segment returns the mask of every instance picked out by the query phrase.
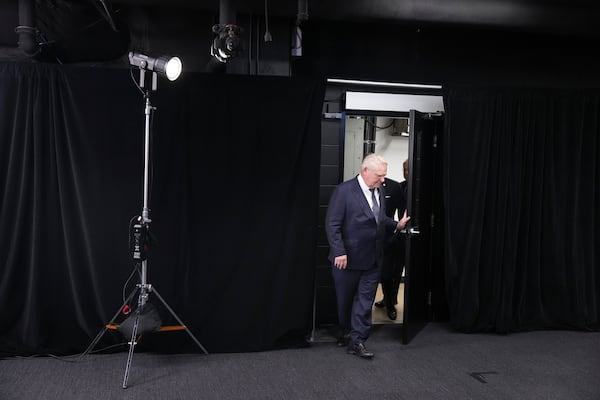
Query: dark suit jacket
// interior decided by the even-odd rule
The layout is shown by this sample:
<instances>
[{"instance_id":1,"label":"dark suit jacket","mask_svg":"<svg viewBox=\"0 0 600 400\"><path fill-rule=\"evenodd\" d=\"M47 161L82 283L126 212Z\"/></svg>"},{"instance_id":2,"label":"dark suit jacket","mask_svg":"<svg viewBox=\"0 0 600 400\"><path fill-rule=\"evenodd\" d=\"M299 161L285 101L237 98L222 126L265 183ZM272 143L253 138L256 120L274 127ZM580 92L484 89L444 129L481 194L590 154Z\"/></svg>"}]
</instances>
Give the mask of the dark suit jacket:
<instances>
[{"instance_id":1,"label":"dark suit jacket","mask_svg":"<svg viewBox=\"0 0 600 400\"><path fill-rule=\"evenodd\" d=\"M376 221L372 211L361 189L357 177L339 184L330 200L326 218L326 231L330 247L329 258L332 262L336 256L347 255L348 261L347 268L364 270L383 265L383 249L386 229L395 229L397 222L385 215L385 187L379 188L380 200L380 206L379 225Z\"/></svg>"},{"instance_id":2,"label":"dark suit jacket","mask_svg":"<svg viewBox=\"0 0 600 400\"><path fill-rule=\"evenodd\" d=\"M385 194L386 214L389 217L393 217L396 210L398 213L398 217L401 218L406 207L406 202L405 181L401 182L398 182L389 178L385 178L384 186L385 190Z\"/></svg>"}]
</instances>

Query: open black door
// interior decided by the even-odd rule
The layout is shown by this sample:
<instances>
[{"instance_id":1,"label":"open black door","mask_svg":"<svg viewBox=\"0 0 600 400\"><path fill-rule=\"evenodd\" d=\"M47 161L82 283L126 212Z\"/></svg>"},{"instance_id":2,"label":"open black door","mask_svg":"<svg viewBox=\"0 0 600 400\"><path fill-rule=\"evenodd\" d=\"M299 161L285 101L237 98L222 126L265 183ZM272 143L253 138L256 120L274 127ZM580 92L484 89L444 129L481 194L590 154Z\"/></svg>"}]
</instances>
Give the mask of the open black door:
<instances>
[{"instance_id":1,"label":"open black door","mask_svg":"<svg viewBox=\"0 0 600 400\"><path fill-rule=\"evenodd\" d=\"M434 254L439 253L434 247L434 199L436 180L436 171L439 158L437 148L443 124L443 119L442 115L425 114L411 109L409 116L409 169L407 199L407 210L411 218L407 226L404 297L404 306L402 339L404 344L409 343L414 337L432 318L431 299Z\"/></svg>"}]
</instances>

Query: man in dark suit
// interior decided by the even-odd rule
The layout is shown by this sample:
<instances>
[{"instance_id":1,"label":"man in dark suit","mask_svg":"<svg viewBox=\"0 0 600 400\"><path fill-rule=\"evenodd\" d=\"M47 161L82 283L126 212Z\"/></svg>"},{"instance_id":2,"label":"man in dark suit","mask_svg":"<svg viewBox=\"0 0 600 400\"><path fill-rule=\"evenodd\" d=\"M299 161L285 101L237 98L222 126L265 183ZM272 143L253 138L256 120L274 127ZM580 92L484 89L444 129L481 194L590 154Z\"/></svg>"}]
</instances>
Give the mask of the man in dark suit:
<instances>
[{"instance_id":1,"label":"man in dark suit","mask_svg":"<svg viewBox=\"0 0 600 400\"><path fill-rule=\"evenodd\" d=\"M405 255L404 248L405 245L404 236L398 233L391 235L387 241L384 251L384 262L381 279L382 291L384 296L383 300L376 302L375 306L379 308L385 307L388 318L395 321L397 318L397 312L396 307L399 288L401 281ZM393 217L396 212L401 216L406 209L406 193L407 181L399 182L386 177L383 184L385 191L385 197L386 213L389 217ZM405 163L405 180L407 175L408 159Z\"/></svg>"},{"instance_id":2,"label":"man in dark suit","mask_svg":"<svg viewBox=\"0 0 600 400\"><path fill-rule=\"evenodd\" d=\"M406 214L397 222L385 214L385 193L382 184L387 173L387 163L380 155L370 154L364 158L359 176L339 184L330 200L326 220L326 230L330 248L329 257L333 264L332 273L336 290L338 318L342 334L338 344L348 346L347 351L362 358L373 358L373 353L367 350L364 344L368 337L371 329L371 313L383 262L385 237L397 230L403 229L409 219Z\"/></svg>"}]
</instances>

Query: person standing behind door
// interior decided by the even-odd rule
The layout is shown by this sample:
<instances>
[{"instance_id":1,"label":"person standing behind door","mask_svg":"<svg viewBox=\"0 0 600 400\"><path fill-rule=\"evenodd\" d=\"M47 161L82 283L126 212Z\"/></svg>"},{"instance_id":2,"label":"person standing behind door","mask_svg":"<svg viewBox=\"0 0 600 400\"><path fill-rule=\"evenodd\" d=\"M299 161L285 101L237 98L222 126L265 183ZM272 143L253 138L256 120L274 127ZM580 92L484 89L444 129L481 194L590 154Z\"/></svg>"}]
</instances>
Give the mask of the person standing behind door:
<instances>
[{"instance_id":1,"label":"person standing behind door","mask_svg":"<svg viewBox=\"0 0 600 400\"><path fill-rule=\"evenodd\" d=\"M397 320L397 312L396 308L398 293L405 262L405 240L403 235L397 231L386 243L386 247L384 251L384 264L381 277L382 291L384 296L382 300L375 303L376 307L381 308L385 307L388 318L392 320ZM385 179L384 185L386 192L385 198L387 215L392 217L397 210L399 216L406 211L407 197L408 159L403 164L404 181L398 182L388 178Z\"/></svg>"},{"instance_id":2,"label":"person standing behind door","mask_svg":"<svg viewBox=\"0 0 600 400\"><path fill-rule=\"evenodd\" d=\"M385 192L382 184L387 173L387 163L384 158L376 154L369 154L364 158L359 175L338 185L331 197L326 217L325 227L330 248L329 258L332 263L332 272L336 293L338 317L342 335L337 345L347 345L347 352L369 360L375 355L366 349L365 342L369 336L371 328L371 312L383 264L385 235L403 229L410 218L405 213L399 222L385 215Z\"/></svg>"}]
</instances>

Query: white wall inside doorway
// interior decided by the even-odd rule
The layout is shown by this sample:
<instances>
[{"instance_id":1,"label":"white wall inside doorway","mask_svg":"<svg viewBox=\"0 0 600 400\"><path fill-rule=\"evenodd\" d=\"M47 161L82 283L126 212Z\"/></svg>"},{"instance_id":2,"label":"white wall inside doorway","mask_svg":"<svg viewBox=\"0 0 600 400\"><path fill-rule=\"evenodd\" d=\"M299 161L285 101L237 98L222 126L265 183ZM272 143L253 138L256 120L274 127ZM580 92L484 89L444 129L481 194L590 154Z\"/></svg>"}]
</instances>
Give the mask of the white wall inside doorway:
<instances>
[{"instance_id":1,"label":"white wall inside doorway","mask_svg":"<svg viewBox=\"0 0 600 400\"><path fill-rule=\"evenodd\" d=\"M400 182L404 180L403 171L403 162L408 158L409 144L409 137L401 135L393 131L393 126L389 126L393 119L389 117L376 117L376 123L377 127L381 127L376 130L375 152L383 156L388 163L388 172L387 177ZM383 128L387 126L389 128Z\"/></svg>"},{"instance_id":2,"label":"white wall inside doorway","mask_svg":"<svg viewBox=\"0 0 600 400\"><path fill-rule=\"evenodd\" d=\"M395 129L392 122L395 119L391 117L377 117L375 120L376 127L375 142L375 152L383 156L388 162L388 177L399 182L404 181L402 162L408 158L409 137L401 135ZM346 116L346 122L344 152L344 180L350 179L359 173L363 157L365 119L361 117L351 116Z\"/></svg>"}]
</instances>

